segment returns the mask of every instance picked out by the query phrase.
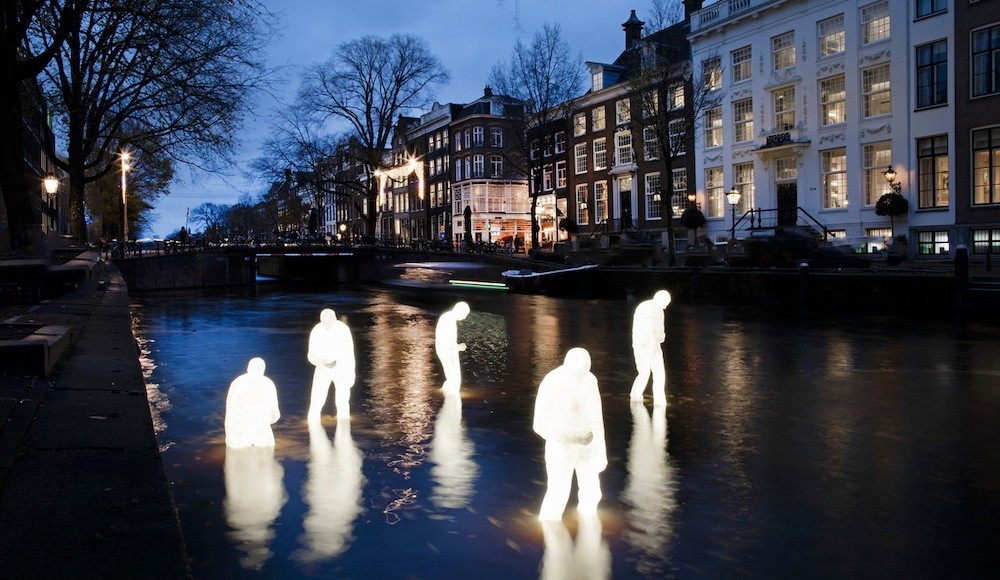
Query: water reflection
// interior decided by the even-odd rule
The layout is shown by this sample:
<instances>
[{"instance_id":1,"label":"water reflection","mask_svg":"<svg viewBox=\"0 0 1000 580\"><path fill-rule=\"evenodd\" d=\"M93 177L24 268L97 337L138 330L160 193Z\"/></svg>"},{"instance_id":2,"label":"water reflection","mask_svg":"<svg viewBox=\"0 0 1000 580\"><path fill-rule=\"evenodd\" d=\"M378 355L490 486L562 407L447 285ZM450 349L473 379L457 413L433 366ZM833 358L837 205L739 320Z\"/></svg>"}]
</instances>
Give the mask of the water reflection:
<instances>
[{"instance_id":1,"label":"water reflection","mask_svg":"<svg viewBox=\"0 0 1000 580\"><path fill-rule=\"evenodd\" d=\"M224 464L224 476L226 495L224 502L225 518L231 530L227 536L244 554L239 560L241 565L248 570L259 570L272 555L270 545L275 536L273 525L287 499L287 495L282 482L284 470L274 457L275 447L257 447L227 448Z\"/></svg>"},{"instance_id":2,"label":"water reflection","mask_svg":"<svg viewBox=\"0 0 1000 580\"><path fill-rule=\"evenodd\" d=\"M431 499L437 507L448 509L461 509L468 505L473 494L478 468L473 458L474 447L467 435L462 422L462 404L460 394L446 391L444 402L435 420L434 427L433 441L428 457L435 464L431 471L435 484Z\"/></svg>"},{"instance_id":3,"label":"water reflection","mask_svg":"<svg viewBox=\"0 0 1000 580\"><path fill-rule=\"evenodd\" d=\"M667 426L665 406L653 406L651 418L642 402L634 402L630 405L633 425L626 466L627 472L622 498L629 506L628 515L631 529L625 532L626 541L638 552L637 568L640 573L651 576L663 572L673 534L673 513L676 509L677 473L667 452Z\"/></svg>"},{"instance_id":4,"label":"water reflection","mask_svg":"<svg viewBox=\"0 0 1000 580\"><path fill-rule=\"evenodd\" d=\"M301 562L318 562L330 560L341 554L349 545L352 539L353 523L362 510L362 490L365 480L362 471L362 455L352 439L349 421L339 419L332 444L323 425L313 422L308 423L310 456L308 464L308 476L303 488L303 497L306 507L303 523L304 532L300 540L302 547L294 556Z\"/></svg>"},{"instance_id":5,"label":"water reflection","mask_svg":"<svg viewBox=\"0 0 1000 580\"><path fill-rule=\"evenodd\" d=\"M543 558L540 567L540 579L545 580L603 580L611 577L611 554L608 545L602 538L602 525L599 517L595 515L580 517L575 544L565 524L560 521L542 521L542 528L545 547Z\"/></svg>"}]
</instances>

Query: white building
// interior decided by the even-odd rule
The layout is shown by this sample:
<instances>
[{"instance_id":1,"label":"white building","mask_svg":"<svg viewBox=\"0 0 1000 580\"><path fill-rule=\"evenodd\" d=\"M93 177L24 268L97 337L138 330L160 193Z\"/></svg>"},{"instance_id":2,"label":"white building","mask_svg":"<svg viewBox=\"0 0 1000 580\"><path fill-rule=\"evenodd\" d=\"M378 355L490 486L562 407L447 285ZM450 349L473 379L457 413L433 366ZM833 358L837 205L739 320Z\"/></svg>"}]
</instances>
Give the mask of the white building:
<instances>
[{"instance_id":1,"label":"white building","mask_svg":"<svg viewBox=\"0 0 1000 580\"><path fill-rule=\"evenodd\" d=\"M723 94L718 106L702 113L696 136L697 195L708 221L708 234L716 240L728 239L735 224L736 238L748 237L751 227L810 226L866 251L879 250L890 237L893 221L896 235L912 233L916 228L947 229L955 220L950 201L947 151L953 150L954 100L947 98L954 83L953 67L947 67L947 54L952 54L952 16L947 10L918 17L912 12L925 3L882 0L720 0L692 13L690 36L694 74ZM884 173L891 166L909 204L909 213L893 218L876 215L875 202L891 189ZM727 194L735 188L741 195L735 210L727 203Z\"/></svg>"}]
</instances>

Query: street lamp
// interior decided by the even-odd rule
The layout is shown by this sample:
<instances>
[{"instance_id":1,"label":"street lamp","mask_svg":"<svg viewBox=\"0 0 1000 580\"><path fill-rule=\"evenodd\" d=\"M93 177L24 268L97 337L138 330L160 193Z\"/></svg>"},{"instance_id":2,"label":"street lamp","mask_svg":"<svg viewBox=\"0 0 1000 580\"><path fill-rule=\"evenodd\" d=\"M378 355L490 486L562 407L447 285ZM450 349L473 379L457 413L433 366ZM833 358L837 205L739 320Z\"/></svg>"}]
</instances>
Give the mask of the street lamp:
<instances>
[{"instance_id":1,"label":"street lamp","mask_svg":"<svg viewBox=\"0 0 1000 580\"><path fill-rule=\"evenodd\" d=\"M121 243L123 248L126 243L128 238L127 207L127 188L126 177L127 171L131 168L129 164L130 156L129 152L123 150L120 154L121 162L121 178L122 212L122 236Z\"/></svg>"},{"instance_id":2,"label":"street lamp","mask_svg":"<svg viewBox=\"0 0 1000 580\"><path fill-rule=\"evenodd\" d=\"M901 183L896 182L897 173L890 164L887 169L883 174L886 180L889 184L892 189L895 193L899 194L901 190Z\"/></svg>"},{"instance_id":3,"label":"street lamp","mask_svg":"<svg viewBox=\"0 0 1000 580\"><path fill-rule=\"evenodd\" d=\"M60 182L59 178L53 174L48 174L43 178L43 182L46 193L50 195L55 195L58 190Z\"/></svg>"},{"instance_id":4,"label":"street lamp","mask_svg":"<svg viewBox=\"0 0 1000 580\"><path fill-rule=\"evenodd\" d=\"M731 231L731 239L735 240L735 232L736 218L735 216L736 208L740 201L741 195L738 189L734 185L727 195L727 200L731 207L732 226Z\"/></svg>"}]
</instances>

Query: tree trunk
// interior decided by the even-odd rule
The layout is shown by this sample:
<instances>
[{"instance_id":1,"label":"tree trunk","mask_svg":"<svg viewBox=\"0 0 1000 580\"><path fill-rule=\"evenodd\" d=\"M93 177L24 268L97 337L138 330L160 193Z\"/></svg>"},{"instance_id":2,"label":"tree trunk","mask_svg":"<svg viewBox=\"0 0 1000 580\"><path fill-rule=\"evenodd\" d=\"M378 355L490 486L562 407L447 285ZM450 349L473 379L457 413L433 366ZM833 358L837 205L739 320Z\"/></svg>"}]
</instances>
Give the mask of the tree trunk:
<instances>
[{"instance_id":1,"label":"tree trunk","mask_svg":"<svg viewBox=\"0 0 1000 580\"><path fill-rule=\"evenodd\" d=\"M532 248L533 250L537 251L539 246L539 227L537 219L537 194L531 196L530 213L531 234Z\"/></svg>"},{"instance_id":2,"label":"tree trunk","mask_svg":"<svg viewBox=\"0 0 1000 580\"><path fill-rule=\"evenodd\" d=\"M8 128L0 142L0 190L7 216L8 233L5 237L0 231L0 248L7 247L34 255L39 249L41 238L41 222L40 197L32 195L32 188L28 181L27 174L28 168L24 161L24 130L23 109L20 96L20 82L10 77L12 72L8 69L0 72L0 113L3 126Z\"/></svg>"}]
</instances>

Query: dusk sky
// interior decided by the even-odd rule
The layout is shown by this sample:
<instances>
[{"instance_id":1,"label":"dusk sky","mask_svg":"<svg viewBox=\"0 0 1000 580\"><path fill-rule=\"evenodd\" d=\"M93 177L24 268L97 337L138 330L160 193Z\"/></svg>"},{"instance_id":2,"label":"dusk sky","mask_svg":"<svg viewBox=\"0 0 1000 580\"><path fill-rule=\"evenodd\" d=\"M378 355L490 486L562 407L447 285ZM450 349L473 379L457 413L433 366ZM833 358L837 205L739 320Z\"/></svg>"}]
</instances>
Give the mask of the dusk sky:
<instances>
[{"instance_id":1,"label":"dusk sky","mask_svg":"<svg viewBox=\"0 0 1000 580\"><path fill-rule=\"evenodd\" d=\"M368 2L340 0L265 0L265 4L280 15L279 34L266 49L268 65L289 65L283 74L286 93L280 97L290 103L298 86L302 68L328 59L340 43L366 35L388 36L395 33L409 33L422 37L451 74L451 82L437 91L435 101L465 103L480 97L492 65L508 60L515 41L520 36L526 41L546 23L560 23L564 37L584 61L611 62L624 49L624 36L621 26L633 8L641 19L646 20L651 4L649 0L630 2L599 0L439 0L423 3L383 0ZM178 179L172 187L171 194L158 201L151 235L162 238L184 225L185 210L207 202L231 204L244 192L257 196L266 189L267 184L251 180L246 174L247 163L259 154L261 143L267 133L269 115L281 105L266 95L248 118L243 133L236 136L239 142L236 164L228 176L197 175L192 181L188 167L178 167Z\"/></svg>"}]
</instances>

